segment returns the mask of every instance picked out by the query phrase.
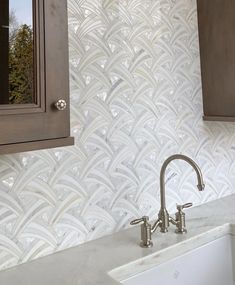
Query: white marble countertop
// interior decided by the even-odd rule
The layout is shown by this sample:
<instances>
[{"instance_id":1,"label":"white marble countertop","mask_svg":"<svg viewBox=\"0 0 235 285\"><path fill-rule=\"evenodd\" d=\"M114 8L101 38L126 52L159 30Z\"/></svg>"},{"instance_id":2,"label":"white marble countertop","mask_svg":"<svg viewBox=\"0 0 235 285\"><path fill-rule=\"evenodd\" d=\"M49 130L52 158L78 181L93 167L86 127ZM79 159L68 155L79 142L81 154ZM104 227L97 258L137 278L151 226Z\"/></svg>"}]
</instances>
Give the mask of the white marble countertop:
<instances>
[{"instance_id":1,"label":"white marble countertop","mask_svg":"<svg viewBox=\"0 0 235 285\"><path fill-rule=\"evenodd\" d=\"M114 272L117 268L121 267L116 275L122 272L123 276L130 276L142 270L146 270L154 266L154 262L158 263L166 258L164 254L164 250L170 247L173 249L166 254L175 255L179 247L174 247L177 245L187 246L189 251L193 246L198 236L206 237L208 231L214 231L216 238L216 233L220 232L222 228L229 224L235 224L235 194L228 197L205 204L188 210L186 215L188 232L186 235L178 235L174 233L174 227L171 225L169 233L164 234L157 232L153 235L153 240L154 246L149 249L144 249L138 246L140 237L139 226L134 227L130 229L69 249L54 254L4 271L0 272L0 284L9 285L103 285L116 285L120 284L111 277L110 272ZM154 257L150 262L146 262L148 256Z\"/></svg>"}]
</instances>

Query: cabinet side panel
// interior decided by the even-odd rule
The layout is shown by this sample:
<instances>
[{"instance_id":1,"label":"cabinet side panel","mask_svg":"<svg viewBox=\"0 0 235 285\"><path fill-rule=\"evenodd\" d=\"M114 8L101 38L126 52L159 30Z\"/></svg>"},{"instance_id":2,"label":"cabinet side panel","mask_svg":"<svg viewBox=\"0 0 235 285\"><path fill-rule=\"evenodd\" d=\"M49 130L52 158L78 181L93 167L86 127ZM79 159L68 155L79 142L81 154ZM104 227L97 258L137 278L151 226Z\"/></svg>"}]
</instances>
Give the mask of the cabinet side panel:
<instances>
[{"instance_id":1,"label":"cabinet side panel","mask_svg":"<svg viewBox=\"0 0 235 285\"><path fill-rule=\"evenodd\" d=\"M235 116L235 0L197 0L198 8L199 37L200 45L202 81L203 94L204 112L205 116Z\"/></svg>"}]
</instances>

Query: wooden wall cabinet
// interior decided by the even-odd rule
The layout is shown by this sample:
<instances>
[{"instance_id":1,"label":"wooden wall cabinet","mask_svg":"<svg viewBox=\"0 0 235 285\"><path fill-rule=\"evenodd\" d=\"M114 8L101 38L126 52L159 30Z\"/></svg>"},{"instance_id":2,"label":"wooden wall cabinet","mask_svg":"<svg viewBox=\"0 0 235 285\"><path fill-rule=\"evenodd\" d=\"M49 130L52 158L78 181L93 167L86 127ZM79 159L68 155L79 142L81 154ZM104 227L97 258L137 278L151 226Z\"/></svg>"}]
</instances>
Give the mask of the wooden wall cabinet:
<instances>
[{"instance_id":1,"label":"wooden wall cabinet","mask_svg":"<svg viewBox=\"0 0 235 285\"><path fill-rule=\"evenodd\" d=\"M10 104L2 102L5 95L9 96L4 89L4 80L9 80L8 71L9 73L9 63L3 55L8 52L7 43L3 44L4 38L9 37L9 19L6 15L9 11L9 0L1 0L0 6L0 75L0 103L0 143L0 154L2 154L71 145L75 142L70 135L69 89L68 43L67 8L67 0L32 0L33 38L33 102L25 104ZM60 100L66 101L66 106L56 104ZM3 16L5 8L5 18Z\"/></svg>"},{"instance_id":2,"label":"wooden wall cabinet","mask_svg":"<svg viewBox=\"0 0 235 285\"><path fill-rule=\"evenodd\" d=\"M199 34L200 50L203 97L204 117L205 120L227 121L235 121L235 0L197 0L198 12Z\"/></svg>"}]
</instances>

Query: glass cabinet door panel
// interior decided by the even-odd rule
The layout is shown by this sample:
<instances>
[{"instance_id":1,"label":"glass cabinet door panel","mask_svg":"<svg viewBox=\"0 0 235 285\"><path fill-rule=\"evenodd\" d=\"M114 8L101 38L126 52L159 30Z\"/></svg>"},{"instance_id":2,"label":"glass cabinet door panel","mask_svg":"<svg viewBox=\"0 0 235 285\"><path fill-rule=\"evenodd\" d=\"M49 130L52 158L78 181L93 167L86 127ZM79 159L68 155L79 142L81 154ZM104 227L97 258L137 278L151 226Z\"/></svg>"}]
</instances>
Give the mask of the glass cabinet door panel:
<instances>
[{"instance_id":1,"label":"glass cabinet door panel","mask_svg":"<svg viewBox=\"0 0 235 285\"><path fill-rule=\"evenodd\" d=\"M36 104L36 100L34 84L34 49L33 4L33 0L1 0L0 3L0 69L0 105L7 104L11 105L14 104Z\"/></svg>"}]
</instances>

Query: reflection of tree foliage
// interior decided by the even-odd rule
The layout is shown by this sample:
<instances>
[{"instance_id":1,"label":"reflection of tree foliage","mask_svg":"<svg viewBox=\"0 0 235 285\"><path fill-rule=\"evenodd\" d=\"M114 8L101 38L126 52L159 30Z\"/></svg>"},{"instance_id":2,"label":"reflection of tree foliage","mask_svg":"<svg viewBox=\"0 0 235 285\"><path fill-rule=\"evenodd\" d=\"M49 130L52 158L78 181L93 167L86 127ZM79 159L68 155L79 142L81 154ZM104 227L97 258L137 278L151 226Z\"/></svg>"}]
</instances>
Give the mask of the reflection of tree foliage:
<instances>
[{"instance_id":1,"label":"reflection of tree foliage","mask_svg":"<svg viewBox=\"0 0 235 285\"><path fill-rule=\"evenodd\" d=\"M19 28L19 24L14 10L13 9L10 11L9 18L9 43L11 47L12 44L14 39L17 34Z\"/></svg>"},{"instance_id":2,"label":"reflection of tree foliage","mask_svg":"<svg viewBox=\"0 0 235 285\"><path fill-rule=\"evenodd\" d=\"M18 29L13 38L11 38L9 50L9 102L12 104L20 104L33 103L33 32L31 28L26 25L21 25Z\"/></svg>"}]
</instances>

